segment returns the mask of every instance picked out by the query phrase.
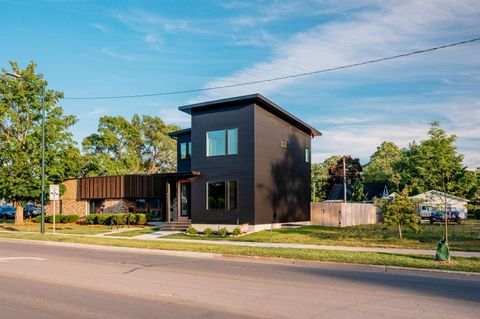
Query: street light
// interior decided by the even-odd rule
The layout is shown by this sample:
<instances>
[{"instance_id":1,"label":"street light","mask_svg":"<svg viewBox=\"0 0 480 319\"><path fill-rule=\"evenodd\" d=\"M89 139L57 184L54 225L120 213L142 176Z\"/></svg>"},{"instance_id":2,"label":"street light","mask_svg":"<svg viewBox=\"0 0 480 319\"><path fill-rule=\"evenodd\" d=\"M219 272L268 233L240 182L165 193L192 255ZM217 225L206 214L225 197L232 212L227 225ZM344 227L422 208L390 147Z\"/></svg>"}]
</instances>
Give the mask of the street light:
<instances>
[{"instance_id":1,"label":"street light","mask_svg":"<svg viewBox=\"0 0 480 319\"><path fill-rule=\"evenodd\" d=\"M44 192L45 184L45 102L44 104L45 96L45 87L46 86L42 85L41 101L42 109L42 164L41 187L41 227L40 231L43 235L45 232L45 196ZM5 72L5 75L15 78L19 79L22 77L15 73Z\"/></svg>"}]
</instances>

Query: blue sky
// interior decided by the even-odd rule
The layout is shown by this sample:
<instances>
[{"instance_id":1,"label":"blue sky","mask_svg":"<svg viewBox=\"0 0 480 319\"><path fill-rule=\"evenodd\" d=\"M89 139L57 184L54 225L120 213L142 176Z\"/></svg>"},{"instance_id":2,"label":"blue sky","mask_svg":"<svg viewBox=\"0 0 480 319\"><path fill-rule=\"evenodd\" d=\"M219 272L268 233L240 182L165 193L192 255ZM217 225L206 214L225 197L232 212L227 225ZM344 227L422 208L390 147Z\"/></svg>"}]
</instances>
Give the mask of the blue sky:
<instances>
[{"instance_id":1,"label":"blue sky","mask_svg":"<svg viewBox=\"0 0 480 319\"><path fill-rule=\"evenodd\" d=\"M0 0L0 67L7 67L10 59L24 66L32 59L49 82L50 87L64 92L66 97L125 95L191 89L249 81L332 67L411 51L464 40L480 36L480 2L476 0L438 1L343 0L303 1L84 1L78 0L20 1ZM465 155L465 164L472 168L480 165L480 43L476 43L383 63L307 77L201 93L123 100L61 101L66 113L76 115L80 121L72 129L78 142L95 131L100 116L109 114L130 117L135 113L161 116L166 121L189 127L189 117L177 110L177 106L188 103L259 92L319 129L325 135L314 140L313 155L315 162L335 154L350 154L366 161L382 141L390 140L405 148L409 141L425 139L431 120L439 120L448 131L458 135L458 147Z\"/></svg>"}]
</instances>

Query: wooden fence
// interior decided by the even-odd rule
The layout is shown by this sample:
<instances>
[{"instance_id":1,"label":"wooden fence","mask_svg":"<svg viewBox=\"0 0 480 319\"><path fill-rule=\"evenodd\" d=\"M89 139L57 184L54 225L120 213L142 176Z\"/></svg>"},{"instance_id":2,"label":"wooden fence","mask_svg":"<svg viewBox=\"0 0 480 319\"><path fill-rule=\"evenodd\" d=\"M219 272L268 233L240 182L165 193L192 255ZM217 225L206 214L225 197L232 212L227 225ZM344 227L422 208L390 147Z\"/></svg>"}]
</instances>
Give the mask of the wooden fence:
<instances>
[{"instance_id":1,"label":"wooden fence","mask_svg":"<svg viewBox=\"0 0 480 319\"><path fill-rule=\"evenodd\" d=\"M374 205L369 203L319 202L311 202L311 224L329 227L345 227L358 225L373 224L378 223L381 219L378 208Z\"/></svg>"}]
</instances>

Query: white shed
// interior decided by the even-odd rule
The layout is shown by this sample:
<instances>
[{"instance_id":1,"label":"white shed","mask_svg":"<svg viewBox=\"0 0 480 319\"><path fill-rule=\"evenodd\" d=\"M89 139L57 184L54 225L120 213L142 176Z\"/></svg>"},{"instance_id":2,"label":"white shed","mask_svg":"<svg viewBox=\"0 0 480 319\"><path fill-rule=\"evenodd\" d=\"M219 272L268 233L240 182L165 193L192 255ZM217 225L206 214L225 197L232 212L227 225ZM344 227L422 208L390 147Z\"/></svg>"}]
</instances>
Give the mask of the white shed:
<instances>
[{"instance_id":1,"label":"white shed","mask_svg":"<svg viewBox=\"0 0 480 319\"><path fill-rule=\"evenodd\" d=\"M444 211L445 203L445 199L447 204L447 211L460 211L460 218L465 219L467 215L467 200L453 195L447 194L443 192L432 190L423 193L410 197L413 199L421 200L422 202L419 206L418 212L421 217L425 218L430 216L430 212L434 210Z\"/></svg>"}]
</instances>

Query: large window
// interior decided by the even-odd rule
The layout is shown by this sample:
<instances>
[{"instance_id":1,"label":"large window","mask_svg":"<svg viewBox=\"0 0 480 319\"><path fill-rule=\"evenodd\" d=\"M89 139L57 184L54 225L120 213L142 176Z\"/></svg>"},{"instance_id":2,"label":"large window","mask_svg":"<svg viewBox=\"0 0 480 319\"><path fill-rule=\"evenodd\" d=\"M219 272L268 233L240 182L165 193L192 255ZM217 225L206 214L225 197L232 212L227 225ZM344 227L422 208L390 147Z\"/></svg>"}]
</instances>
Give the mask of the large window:
<instances>
[{"instance_id":1,"label":"large window","mask_svg":"<svg viewBox=\"0 0 480 319\"><path fill-rule=\"evenodd\" d=\"M228 184L228 210L233 210L237 209L237 181L229 181Z\"/></svg>"},{"instance_id":2,"label":"large window","mask_svg":"<svg viewBox=\"0 0 480 319\"><path fill-rule=\"evenodd\" d=\"M225 182L207 182L207 195L206 193L207 201L207 209L225 209Z\"/></svg>"},{"instance_id":3,"label":"large window","mask_svg":"<svg viewBox=\"0 0 480 319\"><path fill-rule=\"evenodd\" d=\"M190 159L191 157L191 142L182 142L180 145L180 158L183 159Z\"/></svg>"},{"instance_id":4,"label":"large window","mask_svg":"<svg viewBox=\"0 0 480 319\"><path fill-rule=\"evenodd\" d=\"M211 131L207 132L206 136L207 140L206 145L206 152L207 156L214 156L235 155L238 153L238 128L231 128L231 129Z\"/></svg>"},{"instance_id":5,"label":"large window","mask_svg":"<svg viewBox=\"0 0 480 319\"><path fill-rule=\"evenodd\" d=\"M227 137L228 151L228 155L236 155L238 151L237 149L238 139L238 128L234 128L232 129L228 129L227 132L228 132Z\"/></svg>"},{"instance_id":6,"label":"large window","mask_svg":"<svg viewBox=\"0 0 480 319\"><path fill-rule=\"evenodd\" d=\"M311 149L309 148L305 148L305 160L307 163L311 163Z\"/></svg>"},{"instance_id":7,"label":"large window","mask_svg":"<svg viewBox=\"0 0 480 319\"><path fill-rule=\"evenodd\" d=\"M207 132L207 156L218 156L225 155L225 148L226 144L225 139L225 130L219 130L215 131L211 131Z\"/></svg>"},{"instance_id":8,"label":"large window","mask_svg":"<svg viewBox=\"0 0 480 319\"><path fill-rule=\"evenodd\" d=\"M226 182L223 181L219 182L207 182L206 187L207 209L229 210L233 210L237 209L238 205L238 190L237 181L228 181Z\"/></svg>"}]
</instances>

